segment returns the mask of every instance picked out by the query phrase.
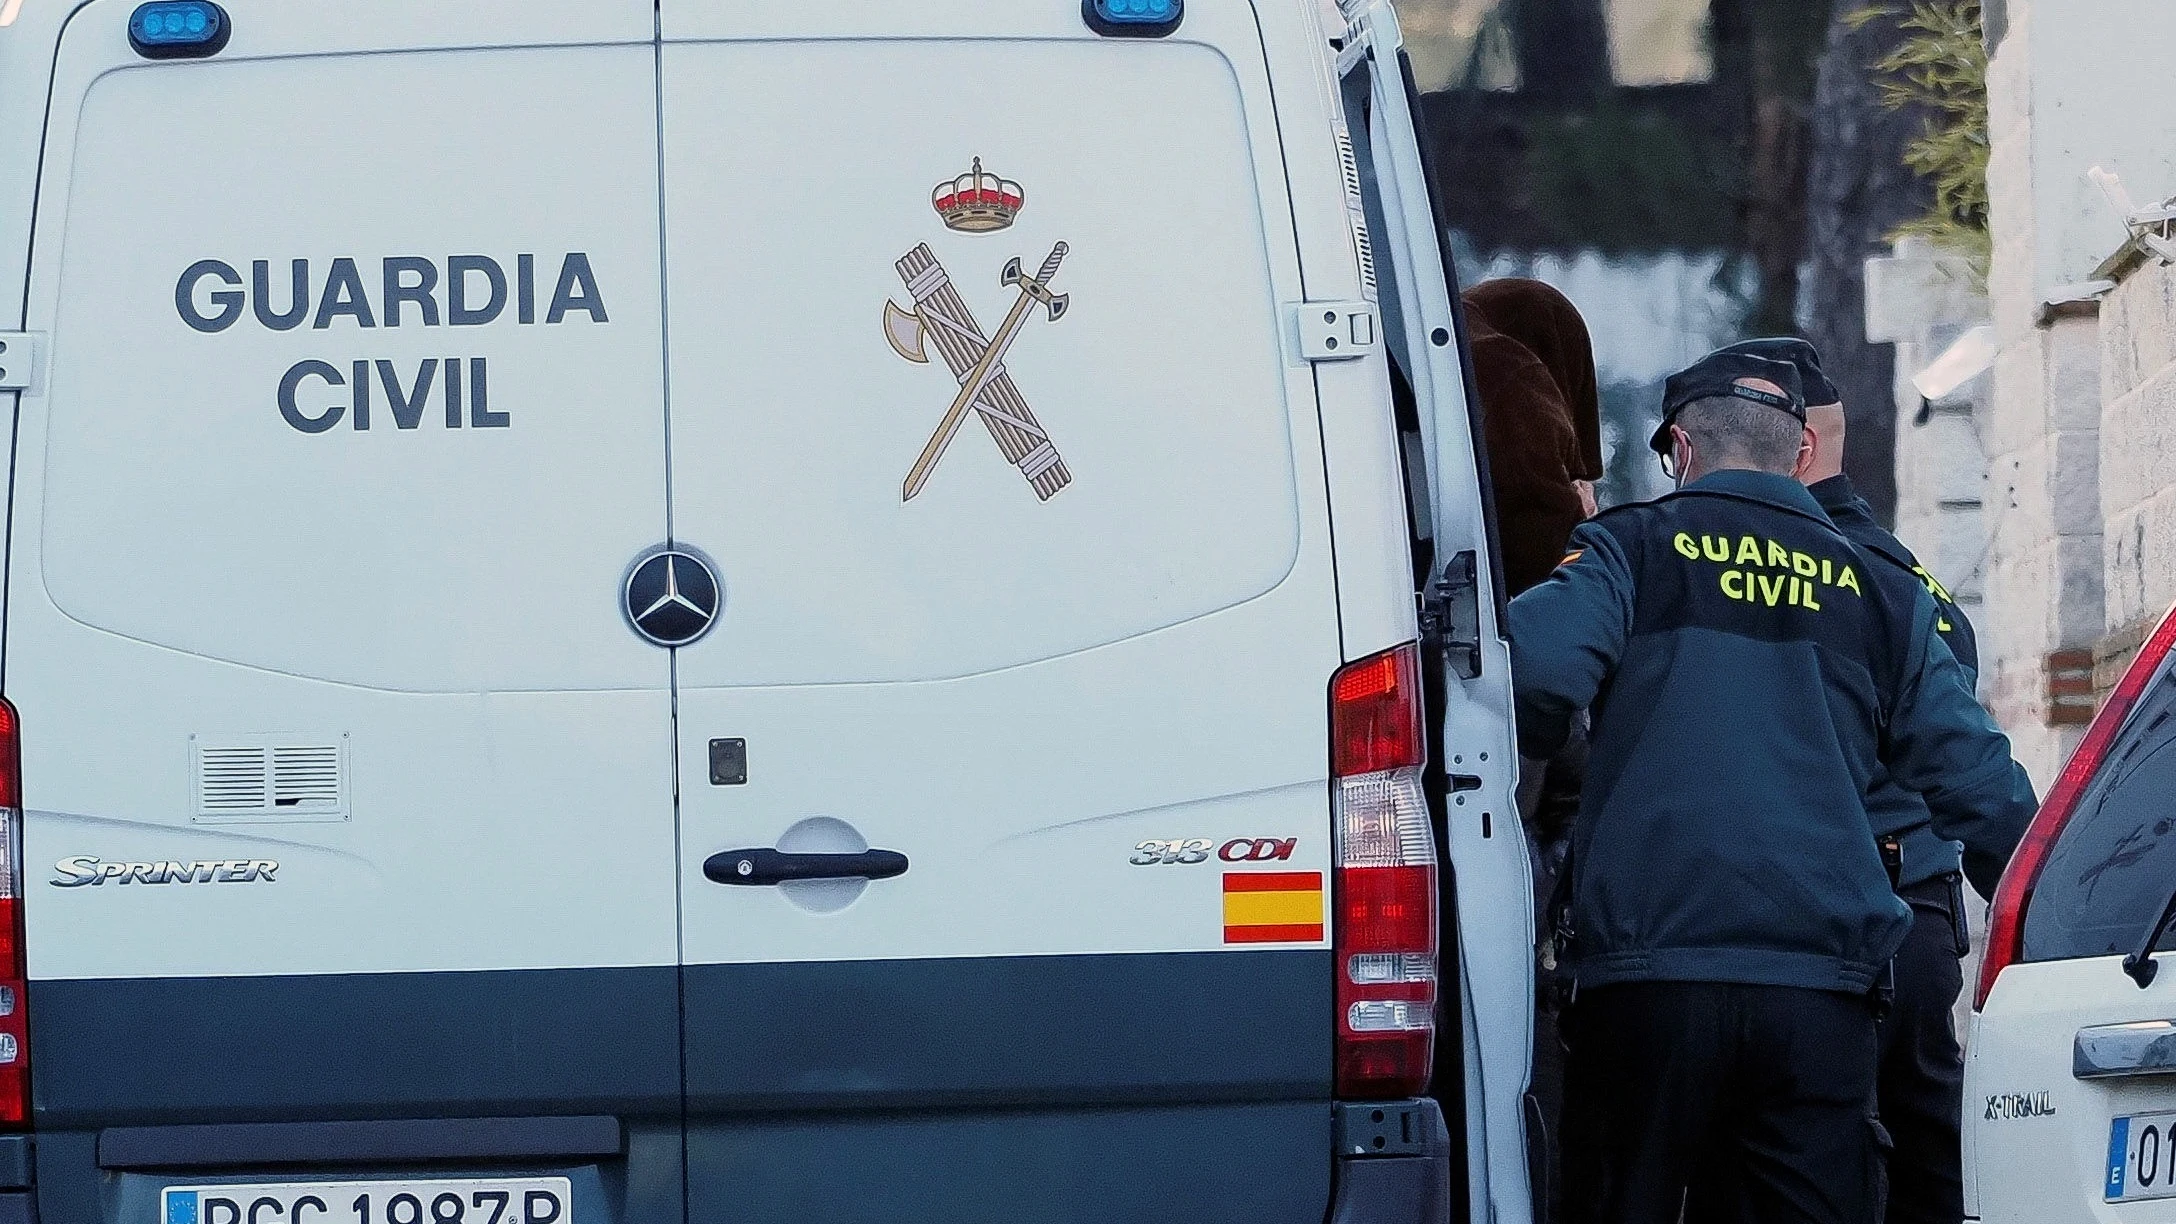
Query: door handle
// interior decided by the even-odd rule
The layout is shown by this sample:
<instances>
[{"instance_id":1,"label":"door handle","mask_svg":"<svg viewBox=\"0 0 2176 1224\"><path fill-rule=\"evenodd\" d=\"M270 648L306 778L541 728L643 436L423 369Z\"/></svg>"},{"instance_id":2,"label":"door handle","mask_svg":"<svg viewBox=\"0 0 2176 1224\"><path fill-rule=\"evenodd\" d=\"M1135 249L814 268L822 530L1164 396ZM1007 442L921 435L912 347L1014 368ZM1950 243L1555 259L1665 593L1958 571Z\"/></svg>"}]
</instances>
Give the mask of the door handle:
<instances>
[{"instance_id":1,"label":"door handle","mask_svg":"<svg viewBox=\"0 0 2176 1224\"><path fill-rule=\"evenodd\" d=\"M2176 1074L2176 1021L2162 1020L2084 1028L2078 1031L2075 1038L2073 1064L2074 1077L2083 1080L2132 1076Z\"/></svg>"},{"instance_id":2,"label":"door handle","mask_svg":"<svg viewBox=\"0 0 2176 1224\"><path fill-rule=\"evenodd\" d=\"M740 886L771 886L794 881L855 878L870 880L893 878L906 872L910 862L904 854L883 850L869 850L858 853L790 853L768 848L725 851L712 856L703 864L705 877L715 883Z\"/></svg>"}]
</instances>

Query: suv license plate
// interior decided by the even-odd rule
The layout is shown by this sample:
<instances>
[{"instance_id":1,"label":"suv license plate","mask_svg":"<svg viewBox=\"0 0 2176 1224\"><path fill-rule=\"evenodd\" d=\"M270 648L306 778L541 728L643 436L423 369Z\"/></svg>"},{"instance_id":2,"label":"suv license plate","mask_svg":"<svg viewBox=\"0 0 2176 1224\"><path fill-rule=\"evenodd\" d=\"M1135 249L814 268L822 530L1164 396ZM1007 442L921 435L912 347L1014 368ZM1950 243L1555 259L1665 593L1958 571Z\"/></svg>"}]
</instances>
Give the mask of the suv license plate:
<instances>
[{"instance_id":1,"label":"suv license plate","mask_svg":"<svg viewBox=\"0 0 2176 1224\"><path fill-rule=\"evenodd\" d=\"M163 1190L163 1224L572 1224L570 1182L564 1177L539 1178L332 1182L168 1187Z\"/></svg>"},{"instance_id":2,"label":"suv license plate","mask_svg":"<svg viewBox=\"0 0 2176 1224\"><path fill-rule=\"evenodd\" d=\"M2176 1197L2176 1112L2119 1117L2112 1121L2104 1201L2113 1202Z\"/></svg>"}]
</instances>

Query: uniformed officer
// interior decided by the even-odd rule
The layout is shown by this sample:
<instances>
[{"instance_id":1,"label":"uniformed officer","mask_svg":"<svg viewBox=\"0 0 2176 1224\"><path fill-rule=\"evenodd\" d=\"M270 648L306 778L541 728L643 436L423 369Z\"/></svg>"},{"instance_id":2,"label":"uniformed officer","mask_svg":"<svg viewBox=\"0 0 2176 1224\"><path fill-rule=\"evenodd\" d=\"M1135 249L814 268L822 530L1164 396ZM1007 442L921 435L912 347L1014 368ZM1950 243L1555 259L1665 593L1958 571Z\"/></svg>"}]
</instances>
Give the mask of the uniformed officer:
<instances>
[{"instance_id":1,"label":"uniformed officer","mask_svg":"<svg viewBox=\"0 0 2176 1224\"><path fill-rule=\"evenodd\" d=\"M1566 1205L1573 1220L1677 1224L1689 1187L1714 1178L1738 1218L1864 1224L1876 1215L1882 1171L1872 1110L1876 1064L1873 990L1910 926L1909 910L1894 894L1862 802L1882 762L1900 784L1923 793L1936 832L1976 843L2018 836L2035 807L2030 785L1936 633L1933 600L1870 581L1868 560L1834 529L1796 477L1812 460L1796 369L1750 355L1715 354L1669 381L1665 422L1677 493L1606 512L1574 533L1570 553L1549 580L1512 602L1510 622L1522 753L1547 756L1581 707L1593 710L1591 758L1574 836L1569 963L1576 982L1566 1103Z\"/></svg>"},{"instance_id":2,"label":"uniformed officer","mask_svg":"<svg viewBox=\"0 0 2176 1224\"><path fill-rule=\"evenodd\" d=\"M1878 771L1866 806L1877 836L1896 840L1903 853L1898 893L1912 907L1912 930L1894 961L1894 1004L1880 1022L1877 1088L1880 1116L1894 1143L1889 1162L1888 1224L1959 1224L1963 1216L1960 1140L1963 1065L1952 1017L1963 983L1961 959L1970 949L1962 879L1967 873L1982 896L1990 896L2017 839L1992 826L1982 827L1987 839L1961 846L1934 834L1924 798ZM1823 372L1817 350L1801 338L1776 338L1742 342L1724 349L1793 364L1804 383L1815 454L1802 480L1838 529L1867 555L1874 580L1903 588L1924 586L1936 603L1938 631L1972 682L1976 679L1977 657L1974 629L1949 592L1894 535L1882 528L1843 472L1846 420L1841 394Z\"/></svg>"}]
</instances>

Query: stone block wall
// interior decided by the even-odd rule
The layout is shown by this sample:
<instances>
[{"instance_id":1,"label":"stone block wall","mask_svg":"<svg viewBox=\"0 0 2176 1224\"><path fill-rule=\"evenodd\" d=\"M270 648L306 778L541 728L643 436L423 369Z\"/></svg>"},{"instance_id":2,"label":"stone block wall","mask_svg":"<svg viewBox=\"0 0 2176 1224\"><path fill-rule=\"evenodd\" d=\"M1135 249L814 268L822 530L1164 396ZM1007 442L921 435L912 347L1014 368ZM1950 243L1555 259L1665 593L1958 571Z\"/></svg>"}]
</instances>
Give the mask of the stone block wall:
<instances>
[{"instance_id":1,"label":"stone block wall","mask_svg":"<svg viewBox=\"0 0 2176 1224\"><path fill-rule=\"evenodd\" d=\"M2128 270L2104 300L2100 316L2102 349L2100 496L2104 524L2104 637L2096 652L2102 688L2110 684L2148 631L2176 600L2176 270L2148 262Z\"/></svg>"},{"instance_id":2,"label":"stone block wall","mask_svg":"<svg viewBox=\"0 0 2176 1224\"><path fill-rule=\"evenodd\" d=\"M2055 776L2091 710L2050 690L2067 663L2056 657L2066 650L2089 649L2104 633L2102 532L2098 489L2099 433L2097 414L2099 343L2092 318L2063 318L2005 340L1996 367L1995 388L1979 426L1989 459L1982 520L1988 558L1983 576L1986 614L1980 618L1983 698L2013 739L2020 758L2043 787Z\"/></svg>"},{"instance_id":3,"label":"stone block wall","mask_svg":"<svg viewBox=\"0 0 2176 1224\"><path fill-rule=\"evenodd\" d=\"M1993 248L1988 285L1998 346L1991 395L1983 397L1973 420L1987 463L1981 510L1985 553L1982 615L1977 618L1982 658L1981 697L2011 736L2020 759L2043 789L2051 781L2079 736L2080 709L2074 694L2055 692L2076 659L2059 657L2066 651L2089 650L2105 633L2099 461L2100 346L2097 323L2089 312L2047 318L2036 286L2039 237L2033 140L2032 5L2013 6L2010 29L1990 64L1990 190Z\"/></svg>"},{"instance_id":4,"label":"stone block wall","mask_svg":"<svg viewBox=\"0 0 2176 1224\"><path fill-rule=\"evenodd\" d=\"M2100 522L2100 336L2090 313L2044 318L2037 286L2039 228L2032 143L2031 7L2023 7L1989 66L1989 191L1994 253L1987 280L1998 347L1992 389L1975 418L1987 462L1987 487L1982 495L1982 529L1985 533L1985 614L1980 615L1980 695L2009 735L2034 781L2048 787L2080 735L2075 695L2054 693L2068 660L2051 657L2092 645L2104 632Z\"/></svg>"}]
</instances>

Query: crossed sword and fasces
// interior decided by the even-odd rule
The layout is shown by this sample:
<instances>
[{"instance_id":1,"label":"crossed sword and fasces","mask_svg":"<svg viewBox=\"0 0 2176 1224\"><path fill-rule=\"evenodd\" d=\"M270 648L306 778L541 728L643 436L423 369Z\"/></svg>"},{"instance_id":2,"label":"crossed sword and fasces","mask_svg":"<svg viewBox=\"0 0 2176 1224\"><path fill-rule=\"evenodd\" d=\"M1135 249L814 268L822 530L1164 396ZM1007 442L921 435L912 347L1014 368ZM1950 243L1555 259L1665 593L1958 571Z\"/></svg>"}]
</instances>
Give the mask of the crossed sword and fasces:
<instances>
[{"instance_id":1,"label":"crossed sword and fasces","mask_svg":"<svg viewBox=\"0 0 2176 1224\"><path fill-rule=\"evenodd\" d=\"M884 316L885 337L900 356L915 363L926 363L925 341L933 340L959 383L959 391L903 483L902 501L912 500L924 487L972 408L978 412L1008 461L1018 468L1041 500L1047 500L1072 481L1068 468L1007 373L1003 359L1038 305L1054 323L1066 315L1070 298L1048 288L1070 248L1061 241L1055 245L1035 276L1025 275L1020 258L1009 261L1000 282L1019 291L1018 298L994 335L987 338L928 245L919 245L895 265L916 304L911 311L887 300Z\"/></svg>"}]
</instances>

